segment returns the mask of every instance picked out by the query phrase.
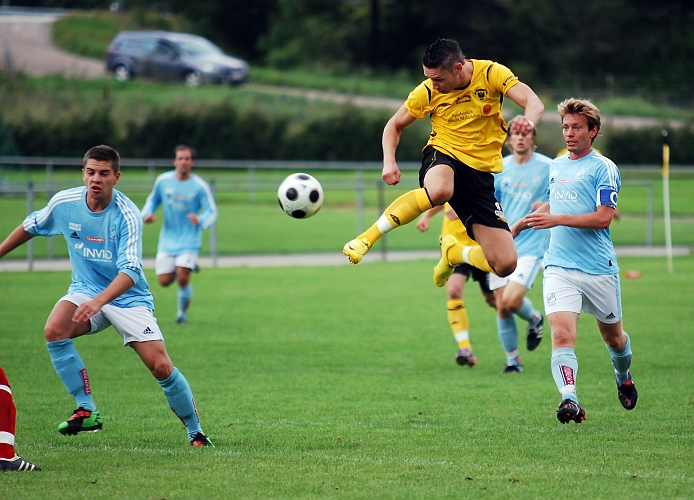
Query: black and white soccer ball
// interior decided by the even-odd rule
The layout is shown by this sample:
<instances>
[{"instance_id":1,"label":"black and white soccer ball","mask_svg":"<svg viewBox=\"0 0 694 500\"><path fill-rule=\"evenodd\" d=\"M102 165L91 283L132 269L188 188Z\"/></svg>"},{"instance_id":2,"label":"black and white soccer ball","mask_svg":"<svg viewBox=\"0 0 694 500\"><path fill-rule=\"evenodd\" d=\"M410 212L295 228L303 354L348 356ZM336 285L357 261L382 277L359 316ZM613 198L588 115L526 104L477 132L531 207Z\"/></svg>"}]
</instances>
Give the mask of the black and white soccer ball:
<instances>
[{"instance_id":1,"label":"black and white soccer ball","mask_svg":"<svg viewBox=\"0 0 694 500\"><path fill-rule=\"evenodd\" d=\"M294 173L285 178L279 187L278 192L278 199L280 206L285 213L294 218L300 219L304 219L312 216L319 211L323 203L324 198L322 186L315 178L310 175L303 173Z\"/></svg>"}]
</instances>

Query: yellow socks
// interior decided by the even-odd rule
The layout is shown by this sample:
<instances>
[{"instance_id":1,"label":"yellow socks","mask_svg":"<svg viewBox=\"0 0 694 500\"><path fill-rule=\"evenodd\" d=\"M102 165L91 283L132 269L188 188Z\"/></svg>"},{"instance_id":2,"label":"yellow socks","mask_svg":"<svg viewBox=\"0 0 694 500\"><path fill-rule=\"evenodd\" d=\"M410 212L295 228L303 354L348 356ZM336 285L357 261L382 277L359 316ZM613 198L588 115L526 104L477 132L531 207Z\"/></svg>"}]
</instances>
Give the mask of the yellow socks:
<instances>
[{"instance_id":1,"label":"yellow socks","mask_svg":"<svg viewBox=\"0 0 694 500\"><path fill-rule=\"evenodd\" d=\"M395 200L369 229L357 237L357 239L366 238L371 246L386 233L397 227L407 224L413 221L428 209L432 208L431 202L424 188L419 188L406 193Z\"/></svg>"},{"instance_id":2,"label":"yellow socks","mask_svg":"<svg viewBox=\"0 0 694 500\"><path fill-rule=\"evenodd\" d=\"M481 247L477 246L464 246L461 244L457 244L449 249L447 256L450 263L454 265L459 265L465 263L482 270L486 272L494 272L486 258Z\"/></svg>"},{"instance_id":3,"label":"yellow socks","mask_svg":"<svg viewBox=\"0 0 694 500\"><path fill-rule=\"evenodd\" d=\"M447 304L448 310L448 320L452 330L460 349L464 348L471 349L468 332L469 324L469 319L463 300L456 299L454 300L448 300Z\"/></svg>"}]
</instances>

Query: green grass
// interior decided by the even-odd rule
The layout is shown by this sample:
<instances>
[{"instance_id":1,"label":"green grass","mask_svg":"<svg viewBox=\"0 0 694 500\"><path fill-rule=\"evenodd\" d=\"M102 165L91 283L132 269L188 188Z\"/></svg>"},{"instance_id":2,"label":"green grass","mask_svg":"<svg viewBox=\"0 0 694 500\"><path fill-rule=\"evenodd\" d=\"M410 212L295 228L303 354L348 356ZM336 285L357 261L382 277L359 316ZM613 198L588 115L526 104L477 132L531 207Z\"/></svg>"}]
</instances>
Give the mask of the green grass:
<instances>
[{"instance_id":1,"label":"green grass","mask_svg":"<svg viewBox=\"0 0 694 500\"><path fill-rule=\"evenodd\" d=\"M640 270L642 279L622 281L625 329L632 335L633 374L641 395L636 409L627 413L618 403L610 361L591 316L581 317L576 350L580 364L577 388L588 417L582 425L559 425L554 415L559 397L549 371L550 335L533 354L520 348L526 372L511 376L500 374L505 359L497 338L494 315L471 283L465 297L471 320L471 341L481 364L472 369L458 367L452 360L456 347L446 321L445 292L431 285L431 262L383 263L339 267L249 268L207 270L195 277L195 297L188 326L174 326L175 290L152 287L169 354L192 385L204 428L217 446L212 449L192 450L179 423L167 408L160 388L113 330L74 341L90 372L93 392L104 418L103 432L67 438L56 433L55 426L73 410L73 403L53 371L41 332L47 315L70 281L69 273L0 273L3 298L0 314L0 363L9 375L18 409L17 452L43 466L41 474L0 474L2 498L395 498L562 498L568 490L575 498L688 498L694 489L691 377L694 367L692 315L694 258L675 258L675 275L665 273L663 259L621 259L622 270ZM529 295L539 306L541 279Z\"/></svg>"},{"instance_id":2,"label":"green grass","mask_svg":"<svg viewBox=\"0 0 694 500\"><path fill-rule=\"evenodd\" d=\"M220 214L218 220L218 253L224 255L318 252L336 252L361 229L365 228L378 218L378 194L375 188L381 172L369 171L364 174L366 209L361 222L356 211L356 174L348 171L323 171L313 172L322 183L325 191L325 203L318 215L306 220L295 220L286 216L277 206L275 190L288 171L257 172L256 179L259 191L255 193L255 204L249 204L247 171L217 171L213 173L200 170L201 175L209 180L214 179L218 187L217 200ZM616 245L646 245L646 187L625 181L620 196L619 206L623 219L611 225L612 238ZM694 207L690 195L694 190L694 179L681 177L670 181L673 244L694 246ZM437 248L440 216L429 233L421 234L413 223L388 234L387 247L394 250L420 250ZM4 216L0 221L0 235L6 235L22 222L27 213L26 197L20 196L2 196L0 200ZM139 207L143 206L150 184L145 169L127 172L119 186ZM653 244L665 244L662 201L662 183L653 178ZM385 205L404 192L417 186L416 172L406 171L398 188L384 187ZM154 256L162 217L159 210L159 222L144 227L143 255ZM57 170L53 178L57 189L73 187L81 181L72 170ZM38 237L34 242L36 257L46 257L48 250L48 240ZM18 187L27 174L15 170L6 172L5 178ZM68 256L63 238L54 238L54 257ZM37 187L45 182L45 171L32 171L30 177ZM34 206L37 211L47 203L46 195L37 195ZM20 247L7 258L25 258L27 247ZM202 254L209 254L209 233L204 236ZM624 175L635 181L633 172Z\"/></svg>"}]
</instances>

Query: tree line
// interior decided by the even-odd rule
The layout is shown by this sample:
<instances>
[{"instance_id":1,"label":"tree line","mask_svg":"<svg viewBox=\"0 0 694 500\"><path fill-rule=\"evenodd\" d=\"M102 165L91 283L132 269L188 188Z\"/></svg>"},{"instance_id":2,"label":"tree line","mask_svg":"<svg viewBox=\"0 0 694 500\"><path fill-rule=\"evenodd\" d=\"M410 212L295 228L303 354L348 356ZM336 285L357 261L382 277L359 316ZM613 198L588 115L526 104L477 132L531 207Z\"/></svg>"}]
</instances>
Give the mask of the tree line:
<instances>
[{"instance_id":1,"label":"tree line","mask_svg":"<svg viewBox=\"0 0 694 500\"><path fill-rule=\"evenodd\" d=\"M255 63L279 68L320 66L342 71L368 70L385 74L399 71L420 75L421 52L438 37L456 38L467 57L496 60L507 65L523 80L532 85L582 89L615 85L622 88L639 88L651 91L686 92L692 90L691 77L694 72L694 3L690 0L670 0L663 2L648 0L586 0L576 3L541 0L255 0L195 0L169 0L158 2L147 0L120 0L125 9L158 9L185 16L199 33L210 38L224 48ZM11 5L76 8L108 8L112 0L12 0Z\"/></svg>"}]
</instances>

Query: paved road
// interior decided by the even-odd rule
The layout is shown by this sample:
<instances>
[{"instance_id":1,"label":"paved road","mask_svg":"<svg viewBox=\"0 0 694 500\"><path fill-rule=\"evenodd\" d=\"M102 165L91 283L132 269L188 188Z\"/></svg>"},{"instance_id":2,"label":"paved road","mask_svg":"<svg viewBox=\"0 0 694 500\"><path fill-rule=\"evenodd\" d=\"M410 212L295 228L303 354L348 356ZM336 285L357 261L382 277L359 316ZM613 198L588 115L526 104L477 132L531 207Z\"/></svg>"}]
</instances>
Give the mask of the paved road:
<instances>
[{"instance_id":1,"label":"paved road","mask_svg":"<svg viewBox=\"0 0 694 500\"><path fill-rule=\"evenodd\" d=\"M0 67L6 70L10 64L15 71L20 71L33 76L38 76L46 74L60 74L71 77L90 78L104 77L105 73L104 61L75 55L59 49L51 42L51 25L59 17L54 14L29 15L25 14L3 14L0 10Z\"/></svg>"},{"instance_id":2,"label":"paved road","mask_svg":"<svg viewBox=\"0 0 694 500\"><path fill-rule=\"evenodd\" d=\"M220 256L217 263L217 267L278 267L301 266L326 266L349 265L347 258L338 251L330 253L290 254L280 255L260 255ZM438 250L426 250L422 251L389 251L385 260L391 262L411 260L430 260L434 261L439 258L440 254ZM616 248L618 257L665 257L665 247L630 246ZM71 270L69 259L61 259L49 260L41 259L34 262L34 271L52 271ZM14 260L6 259L0 261L0 272L8 272L27 271L29 267L26 260ZM383 257L377 248L366 255L361 264L365 264L382 261ZM676 256L690 255L691 251L690 247L674 247L672 253ZM213 268L213 263L209 256L202 256L199 263L202 268ZM154 269L154 258L145 258L142 265L147 269Z\"/></svg>"},{"instance_id":3,"label":"paved road","mask_svg":"<svg viewBox=\"0 0 694 500\"><path fill-rule=\"evenodd\" d=\"M57 48L51 41L51 25L60 16L55 14L41 14L31 15L23 13L7 14L0 9L0 68L7 69L8 63L8 54L14 69L35 76L46 74L62 74L66 76L86 78L98 78L106 75L104 61L75 55ZM403 104L404 99L394 99L379 97L360 96L333 92L258 85L247 85L247 89L259 92L304 97L310 100L326 100L351 104L362 107L373 107L396 110ZM611 117L611 125L616 128L632 128L655 127L662 125L662 120L655 118L627 117ZM561 120L554 110L546 110L542 120L557 123ZM677 127L684 125L681 121L671 119L670 126Z\"/></svg>"}]
</instances>

